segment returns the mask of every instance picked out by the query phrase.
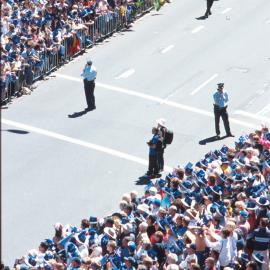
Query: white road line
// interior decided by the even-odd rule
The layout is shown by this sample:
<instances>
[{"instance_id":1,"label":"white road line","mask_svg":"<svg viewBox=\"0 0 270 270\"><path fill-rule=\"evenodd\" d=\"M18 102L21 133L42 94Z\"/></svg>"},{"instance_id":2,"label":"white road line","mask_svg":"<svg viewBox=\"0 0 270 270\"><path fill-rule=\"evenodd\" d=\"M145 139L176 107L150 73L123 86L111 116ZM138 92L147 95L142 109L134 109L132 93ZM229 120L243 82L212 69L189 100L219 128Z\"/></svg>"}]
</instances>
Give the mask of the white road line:
<instances>
[{"instance_id":1,"label":"white road line","mask_svg":"<svg viewBox=\"0 0 270 270\"><path fill-rule=\"evenodd\" d=\"M214 116L212 112L201 109L194 107L171 101L157 97L139 92L114 86L113 86L106 84L97 82L96 85L101 88L106 89L133 96L163 104L180 109L186 111L188 111L213 118ZM258 127L258 125L254 125L254 124L236 119L230 117L230 122L232 122L241 126L247 127L253 129L259 128ZM82 79L81 79L74 77L61 74L55 73L56 77L58 77L82 83Z\"/></svg>"},{"instance_id":2,"label":"white road line","mask_svg":"<svg viewBox=\"0 0 270 270\"><path fill-rule=\"evenodd\" d=\"M164 54L168 52L169 51L174 48L174 45L170 45L168 46L161 51L162 54Z\"/></svg>"},{"instance_id":3,"label":"white road line","mask_svg":"<svg viewBox=\"0 0 270 270\"><path fill-rule=\"evenodd\" d=\"M270 104L267 105L258 112L257 111L256 115L264 115L270 111Z\"/></svg>"},{"instance_id":4,"label":"white road line","mask_svg":"<svg viewBox=\"0 0 270 270\"><path fill-rule=\"evenodd\" d=\"M270 19L264 22L267 24L269 24L270 23Z\"/></svg>"},{"instance_id":5,"label":"white road line","mask_svg":"<svg viewBox=\"0 0 270 270\"><path fill-rule=\"evenodd\" d=\"M57 133L53 132L43 129L32 126L17 122L5 119L1 119L1 122L4 124L32 132L50 137L56 139L70 143L78 145L94 150L101 152L120 158L137 163L143 165L147 166L148 165L148 161L139 157L124 153L117 150L112 149L88 142L74 138ZM165 166L165 170L168 172L172 172L172 168L168 166Z\"/></svg>"},{"instance_id":6,"label":"white road line","mask_svg":"<svg viewBox=\"0 0 270 270\"><path fill-rule=\"evenodd\" d=\"M213 75L207 80L200 85L190 93L190 95L194 95L201 89L210 82L215 79L218 75L219 74L215 74Z\"/></svg>"},{"instance_id":7,"label":"white road line","mask_svg":"<svg viewBox=\"0 0 270 270\"><path fill-rule=\"evenodd\" d=\"M135 69L130 69L126 71L121 74L120 75L115 78L117 79L124 78L128 78L130 76L135 73Z\"/></svg>"},{"instance_id":8,"label":"white road line","mask_svg":"<svg viewBox=\"0 0 270 270\"><path fill-rule=\"evenodd\" d=\"M202 30L204 27L205 26L201 25L197 27L192 30L191 33L193 33L193 34L198 32Z\"/></svg>"},{"instance_id":9,"label":"white road line","mask_svg":"<svg viewBox=\"0 0 270 270\"><path fill-rule=\"evenodd\" d=\"M261 116L255 114L240 110L238 110L233 113L236 114L244 116L257 120L270 123L270 118L265 117Z\"/></svg>"},{"instance_id":10,"label":"white road line","mask_svg":"<svg viewBox=\"0 0 270 270\"><path fill-rule=\"evenodd\" d=\"M226 14L227 13L231 10L233 9L231 8L227 8L220 13L222 14Z\"/></svg>"}]
</instances>

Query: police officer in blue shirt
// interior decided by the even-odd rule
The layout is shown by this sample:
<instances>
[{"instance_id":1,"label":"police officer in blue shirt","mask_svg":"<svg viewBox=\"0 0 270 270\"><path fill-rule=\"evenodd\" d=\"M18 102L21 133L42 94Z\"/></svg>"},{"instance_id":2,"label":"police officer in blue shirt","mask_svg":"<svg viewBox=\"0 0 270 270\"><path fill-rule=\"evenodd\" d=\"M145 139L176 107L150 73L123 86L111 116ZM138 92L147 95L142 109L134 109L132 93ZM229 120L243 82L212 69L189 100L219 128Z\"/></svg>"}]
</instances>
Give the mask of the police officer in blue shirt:
<instances>
[{"instance_id":1,"label":"police officer in blue shirt","mask_svg":"<svg viewBox=\"0 0 270 270\"><path fill-rule=\"evenodd\" d=\"M227 110L228 99L229 101L227 92L224 91L224 83L220 83L218 84L218 88L217 90L213 96L214 102L214 106L215 124L216 134L217 138L220 138L220 130L219 126L220 118L221 117L223 121L225 130L226 132L226 136L230 137L234 137L235 136L231 134L229 122Z\"/></svg>"},{"instance_id":2,"label":"police officer in blue shirt","mask_svg":"<svg viewBox=\"0 0 270 270\"><path fill-rule=\"evenodd\" d=\"M95 86L95 80L97 75L97 71L95 67L92 65L92 61L90 60L88 60L86 65L81 75L84 79L84 87L86 99L88 107L84 110L87 111L91 111L95 109L96 109L94 92Z\"/></svg>"}]
</instances>

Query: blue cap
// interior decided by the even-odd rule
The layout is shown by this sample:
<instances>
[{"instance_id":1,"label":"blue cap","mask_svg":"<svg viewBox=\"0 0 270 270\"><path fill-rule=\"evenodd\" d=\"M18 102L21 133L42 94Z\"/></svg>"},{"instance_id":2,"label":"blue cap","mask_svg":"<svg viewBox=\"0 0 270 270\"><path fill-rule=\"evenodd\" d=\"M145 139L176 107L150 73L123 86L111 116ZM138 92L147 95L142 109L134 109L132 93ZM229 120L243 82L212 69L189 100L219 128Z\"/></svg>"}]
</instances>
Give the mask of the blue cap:
<instances>
[{"instance_id":1,"label":"blue cap","mask_svg":"<svg viewBox=\"0 0 270 270\"><path fill-rule=\"evenodd\" d=\"M239 212L240 216L242 216L244 218L248 218L249 215L247 211L242 210L242 211Z\"/></svg>"},{"instance_id":2,"label":"blue cap","mask_svg":"<svg viewBox=\"0 0 270 270\"><path fill-rule=\"evenodd\" d=\"M162 179L158 179L157 181L157 185L161 188L165 187L167 182L166 180Z\"/></svg>"},{"instance_id":3,"label":"blue cap","mask_svg":"<svg viewBox=\"0 0 270 270\"><path fill-rule=\"evenodd\" d=\"M181 185L181 187L185 188L183 189L186 190L190 190L192 187L192 183L189 181L188 180L184 181Z\"/></svg>"},{"instance_id":4,"label":"blue cap","mask_svg":"<svg viewBox=\"0 0 270 270\"><path fill-rule=\"evenodd\" d=\"M229 149L225 144L220 150L221 153L225 155L228 153Z\"/></svg>"},{"instance_id":5,"label":"blue cap","mask_svg":"<svg viewBox=\"0 0 270 270\"><path fill-rule=\"evenodd\" d=\"M161 205L161 200L160 200L156 198L154 198L153 203L154 205L159 206Z\"/></svg>"},{"instance_id":6,"label":"blue cap","mask_svg":"<svg viewBox=\"0 0 270 270\"><path fill-rule=\"evenodd\" d=\"M128 244L128 249L132 252L134 252L136 250L136 246L135 242L131 241L129 241Z\"/></svg>"}]
</instances>

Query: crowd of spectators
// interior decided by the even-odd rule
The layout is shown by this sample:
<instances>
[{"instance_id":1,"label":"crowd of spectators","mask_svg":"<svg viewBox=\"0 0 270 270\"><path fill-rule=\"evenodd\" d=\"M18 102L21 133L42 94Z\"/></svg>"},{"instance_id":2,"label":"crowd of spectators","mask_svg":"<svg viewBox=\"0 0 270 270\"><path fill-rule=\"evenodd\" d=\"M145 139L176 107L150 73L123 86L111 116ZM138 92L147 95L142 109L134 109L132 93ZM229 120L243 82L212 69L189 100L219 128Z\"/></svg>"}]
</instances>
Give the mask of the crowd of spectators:
<instances>
[{"instance_id":1,"label":"crowd of spectators","mask_svg":"<svg viewBox=\"0 0 270 270\"><path fill-rule=\"evenodd\" d=\"M134 191L123 195L119 204L119 209L109 217L102 218L92 217L82 219L79 227L57 223L53 226L55 231L52 237L41 242L38 249L30 249L26 255L16 261L14 266L16 270L41 269L47 270L82 269L100 269L203 270L269 270L270 230L270 131L265 127L248 135L242 136L236 141L234 147L223 146L220 150L211 151L195 164L189 163L185 166L176 168L163 179L152 179L145 187L144 195L140 196Z\"/></svg>"},{"instance_id":2,"label":"crowd of spectators","mask_svg":"<svg viewBox=\"0 0 270 270\"><path fill-rule=\"evenodd\" d=\"M20 88L22 80L25 87L30 88L32 84L35 74L41 74L49 70L51 66L55 65L55 58L52 57L57 55L57 62L61 64L78 52L84 47L93 43L93 39L99 38L104 30L105 25L108 20L113 20L117 16L127 20L127 15L133 14L142 4L151 5L152 0L23 0L1 0L1 90L6 89L9 84L14 92ZM107 14L106 20L102 20L94 29L89 26L93 25L97 18ZM4 91L1 94L1 100L3 99Z\"/></svg>"}]
</instances>

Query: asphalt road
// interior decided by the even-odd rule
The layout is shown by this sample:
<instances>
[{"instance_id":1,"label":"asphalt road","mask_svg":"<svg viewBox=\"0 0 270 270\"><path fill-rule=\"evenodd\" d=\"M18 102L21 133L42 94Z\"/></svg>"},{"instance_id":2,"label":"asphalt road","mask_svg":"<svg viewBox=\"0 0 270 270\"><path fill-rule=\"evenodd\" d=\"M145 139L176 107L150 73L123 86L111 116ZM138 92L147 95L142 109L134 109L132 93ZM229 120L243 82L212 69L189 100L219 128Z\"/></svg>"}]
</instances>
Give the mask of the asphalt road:
<instances>
[{"instance_id":1,"label":"asphalt road","mask_svg":"<svg viewBox=\"0 0 270 270\"><path fill-rule=\"evenodd\" d=\"M157 118L164 117L175 134L174 143L166 149L165 159L168 166L184 165L189 161L194 162L198 160L209 150L219 148L224 144L234 145L234 138L228 138L203 145L198 142L215 135L212 108L212 96L218 82L224 82L230 97L229 109L232 132L237 136L254 129L263 122L270 125L270 27L270 0L231 0L214 2L213 15L206 20L195 20L205 12L205 1L197 0L175 0L157 13L153 11L135 23L131 30L117 34L60 69L47 81L40 82L38 87L31 95L16 99L8 109L2 111L2 258L7 264L12 264L15 258L26 253L28 249L37 247L41 240L52 235L54 223L59 222L79 225L80 220L91 215L101 217L117 209L122 194L135 189L141 192L144 186L135 185L138 178L145 173L148 150L145 142L151 137L151 129ZM75 119L67 116L86 107L80 73L88 58L92 59L98 70L96 93L97 110L87 113Z\"/></svg>"}]
</instances>

